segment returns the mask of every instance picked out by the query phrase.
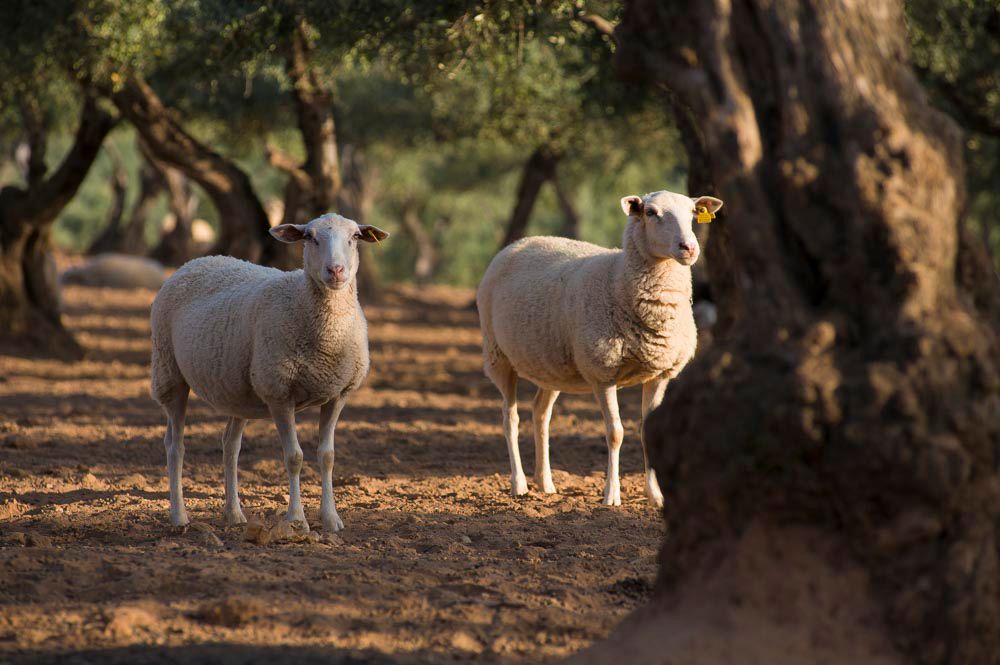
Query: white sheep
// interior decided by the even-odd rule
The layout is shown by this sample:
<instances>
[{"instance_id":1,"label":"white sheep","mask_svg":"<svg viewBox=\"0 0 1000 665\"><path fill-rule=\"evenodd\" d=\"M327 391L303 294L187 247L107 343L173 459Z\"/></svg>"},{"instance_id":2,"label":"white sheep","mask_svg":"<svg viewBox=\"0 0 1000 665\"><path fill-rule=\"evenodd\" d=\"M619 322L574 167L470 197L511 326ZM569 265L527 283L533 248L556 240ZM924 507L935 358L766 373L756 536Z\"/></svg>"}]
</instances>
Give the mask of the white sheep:
<instances>
[{"instance_id":1,"label":"white sheep","mask_svg":"<svg viewBox=\"0 0 1000 665\"><path fill-rule=\"evenodd\" d=\"M94 287L120 288L124 289L138 287L156 290L163 284L166 278L166 272L161 263L151 259L129 255L113 253L102 253L91 258L83 264L66 269L61 276L61 283L66 284L75 284Z\"/></svg>"},{"instance_id":2,"label":"white sheep","mask_svg":"<svg viewBox=\"0 0 1000 665\"><path fill-rule=\"evenodd\" d=\"M560 392L595 394L605 421L608 458L604 505L620 505L619 452L623 436L617 400L617 387L642 384L642 419L661 403L667 382L681 371L695 353L697 333L691 307L692 289L691 265L698 259L699 247L691 225L699 206L714 214L724 202L708 196L693 198L661 190L642 197L628 196L620 201L628 220L623 237L623 249L613 250L566 238L530 237L507 246L491 261L477 292L486 372L503 396L503 425L511 466L512 495L518 496L528 492L518 449L517 380L522 376L538 386L532 409L535 441L535 481L545 493L555 492L549 463L548 428L553 405ZM647 497L658 507L663 499L643 440Z\"/></svg>"},{"instance_id":3,"label":"white sheep","mask_svg":"<svg viewBox=\"0 0 1000 665\"><path fill-rule=\"evenodd\" d=\"M152 306L152 396L162 405L167 417L166 448L170 495L170 520L175 526L189 523L182 494L183 428L189 389L229 418L223 439L225 483L225 518L229 524L246 523L238 495L237 462L246 420L271 417L276 425L289 478L288 521L307 523L300 499L299 478L303 457L295 429L295 413L311 406L320 406L320 439L318 455L322 486L320 514L323 530L336 531L344 528L333 498L334 429L348 394L359 386L369 370L367 325L357 297L358 242L385 239L389 234L373 226L363 225L331 213L303 225L284 224L271 229L272 236L286 243L304 242L303 270L285 272L218 255L186 262L161 288Z\"/></svg>"}]
</instances>

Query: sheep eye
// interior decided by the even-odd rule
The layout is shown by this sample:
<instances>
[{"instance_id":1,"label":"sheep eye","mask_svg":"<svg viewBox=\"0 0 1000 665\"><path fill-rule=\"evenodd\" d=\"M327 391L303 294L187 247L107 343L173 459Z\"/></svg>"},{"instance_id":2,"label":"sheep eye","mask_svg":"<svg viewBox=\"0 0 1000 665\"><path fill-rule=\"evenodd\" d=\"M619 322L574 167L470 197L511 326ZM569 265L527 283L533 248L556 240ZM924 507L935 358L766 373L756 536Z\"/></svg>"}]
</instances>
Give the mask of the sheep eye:
<instances>
[{"instance_id":1,"label":"sheep eye","mask_svg":"<svg viewBox=\"0 0 1000 665\"><path fill-rule=\"evenodd\" d=\"M655 211L651 209L647 210L647 215L650 217L659 217L659 214Z\"/></svg>"},{"instance_id":2,"label":"sheep eye","mask_svg":"<svg viewBox=\"0 0 1000 665\"><path fill-rule=\"evenodd\" d=\"M311 236L311 239L314 244L318 246L319 244L318 238L315 236Z\"/></svg>"}]
</instances>

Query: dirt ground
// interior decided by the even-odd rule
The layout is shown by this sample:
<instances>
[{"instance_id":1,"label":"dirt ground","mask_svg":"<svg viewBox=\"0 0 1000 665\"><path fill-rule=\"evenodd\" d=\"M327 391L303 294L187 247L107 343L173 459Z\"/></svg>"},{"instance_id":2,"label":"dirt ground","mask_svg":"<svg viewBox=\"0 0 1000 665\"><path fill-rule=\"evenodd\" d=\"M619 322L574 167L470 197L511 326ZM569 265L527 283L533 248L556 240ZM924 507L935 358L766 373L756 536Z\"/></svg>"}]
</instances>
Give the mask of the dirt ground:
<instances>
[{"instance_id":1,"label":"dirt ground","mask_svg":"<svg viewBox=\"0 0 1000 665\"><path fill-rule=\"evenodd\" d=\"M642 494L637 390L622 391L621 401L627 436L622 452L622 507L600 506L605 456L600 413L590 397L563 396L554 408L552 455L557 496L539 495L531 484L532 452L529 409L532 386L521 385L522 453L533 491L516 501L509 494L509 469L501 431L498 393L481 372L478 325L468 290L395 288L381 305L368 307L373 370L365 386L350 401L338 426L334 490L346 530L327 542L246 543L243 528L224 526L221 441L225 419L196 398L188 410L184 484L192 527L183 533L169 526L163 445L164 417L148 395L148 308L155 293L72 287L65 291L67 324L89 351L87 360L73 364L0 355L0 662L354 663L537 662L572 654L607 634L650 593L662 524ZM256 420L247 427L240 464L243 510L265 520L286 506L287 485L273 424ZM315 463L318 409L300 416L300 437L307 460L301 485L308 518L318 528L319 483Z\"/></svg>"}]
</instances>

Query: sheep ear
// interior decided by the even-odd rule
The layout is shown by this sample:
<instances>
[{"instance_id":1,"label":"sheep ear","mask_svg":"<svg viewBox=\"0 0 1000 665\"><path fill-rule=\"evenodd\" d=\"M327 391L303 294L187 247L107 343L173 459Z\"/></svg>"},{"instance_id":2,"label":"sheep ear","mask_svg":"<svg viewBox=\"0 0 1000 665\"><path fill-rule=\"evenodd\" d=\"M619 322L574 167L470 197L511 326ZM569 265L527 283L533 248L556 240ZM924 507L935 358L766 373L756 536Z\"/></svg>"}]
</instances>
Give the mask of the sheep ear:
<instances>
[{"instance_id":1,"label":"sheep ear","mask_svg":"<svg viewBox=\"0 0 1000 665\"><path fill-rule=\"evenodd\" d=\"M723 201L717 198L709 196L701 196L693 199L694 204L696 208L703 206L711 213L713 214L719 210L723 205Z\"/></svg>"},{"instance_id":2,"label":"sheep ear","mask_svg":"<svg viewBox=\"0 0 1000 665\"><path fill-rule=\"evenodd\" d=\"M292 243L299 242L305 239L304 225L287 224L283 224L274 227L269 230L270 234L275 238L286 243Z\"/></svg>"},{"instance_id":3,"label":"sheep ear","mask_svg":"<svg viewBox=\"0 0 1000 665\"><path fill-rule=\"evenodd\" d=\"M621 200L621 206L624 213L628 216L642 217L644 206L641 197L633 195L624 197Z\"/></svg>"},{"instance_id":4,"label":"sheep ear","mask_svg":"<svg viewBox=\"0 0 1000 665\"><path fill-rule=\"evenodd\" d=\"M374 226L370 225L358 225L361 239L367 242L379 242L389 237L389 233Z\"/></svg>"}]
</instances>

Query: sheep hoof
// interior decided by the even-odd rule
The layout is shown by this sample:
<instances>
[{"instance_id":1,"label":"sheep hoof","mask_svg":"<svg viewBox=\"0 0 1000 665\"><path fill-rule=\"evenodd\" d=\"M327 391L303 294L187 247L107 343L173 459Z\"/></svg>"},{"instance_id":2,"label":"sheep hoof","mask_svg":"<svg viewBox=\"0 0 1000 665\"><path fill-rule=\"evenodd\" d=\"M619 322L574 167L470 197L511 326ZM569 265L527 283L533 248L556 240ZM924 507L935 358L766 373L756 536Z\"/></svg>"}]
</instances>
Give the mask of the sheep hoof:
<instances>
[{"instance_id":1,"label":"sheep hoof","mask_svg":"<svg viewBox=\"0 0 1000 665\"><path fill-rule=\"evenodd\" d=\"M654 494L647 491L647 496L654 508L661 509L664 504L664 499L662 494Z\"/></svg>"},{"instance_id":2,"label":"sheep hoof","mask_svg":"<svg viewBox=\"0 0 1000 665\"><path fill-rule=\"evenodd\" d=\"M189 525L190 521L185 510L183 508L177 512L171 511L170 518L171 524L176 527L181 527Z\"/></svg>"},{"instance_id":3,"label":"sheep hoof","mask_svg":"<svg viewBox=\"0 0 1000 665\"><path fill-rule=\"evenodd\" d=\"M227 525L234 526L242 525L247 523L247 519L239 506L234 509L227 508L224 512L224 515Z\"/></svg>"},{"instance_id":4,"label":"sheep hoof","mask_svg":"<svg viewBox=\"0 0 1000 665\"><path fill-rule=\"evenodd\" d=\"M602 500L603 505L612 506L621 506L620 488L614 488L612 489L606 489L604 495L603 502Z\"/></svg>"},{"instance_id":5,"label":"sheep hoof","mask_svg":"<svg viewBox=\"0 0 1000 665\"><path fill-rule=\"evenodd\" d=\"M511 482L512 486L511 492L512 496L516 497L524 495L528 493L526 478L523 476L513 477Z\"/></svg>"},{"instance_id":6,"label":"sheep hoof","mask_svg":"<svg viewBox=\"0 0 1000 665\"><path fill-rule=\"evenodd\" d=\"M553 482L551 478L536 478L535 481L543 493L548 494L556 494L556 489Z\"/></svg>"},{"instance_id":7,"label":"sheep hoof","mask_svg":"<svg viewBox=\"0 0 1000 665\"><path fill-rule=\"evenodd\" d=\"M344 524L338 514L336 512L331 516L322 517L323 531L329 533L335 533L344 529Z\"/></svg>"}]
</instances>

